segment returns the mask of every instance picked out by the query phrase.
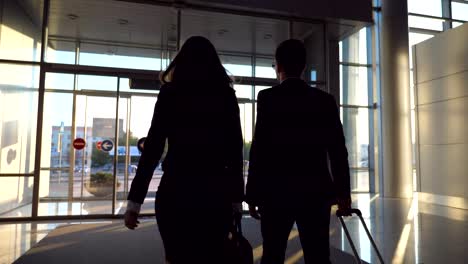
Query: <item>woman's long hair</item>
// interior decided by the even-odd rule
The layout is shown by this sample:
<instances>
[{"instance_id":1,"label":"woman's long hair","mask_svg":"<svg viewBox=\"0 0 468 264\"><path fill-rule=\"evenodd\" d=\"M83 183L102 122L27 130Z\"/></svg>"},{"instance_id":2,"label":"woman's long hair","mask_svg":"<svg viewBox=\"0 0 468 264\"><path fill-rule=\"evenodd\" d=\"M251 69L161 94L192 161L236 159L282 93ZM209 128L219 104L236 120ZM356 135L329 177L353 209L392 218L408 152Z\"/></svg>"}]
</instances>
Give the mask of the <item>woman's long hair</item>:
<instances>
[{"instance_id":1,"label":"woman's long hair","mask_svg":"<svg viewBox=\"0 0 468 264\"><path fill-rule=\"evenodd\" d=\"M223 86L231 86L232 80L228 75L219 58L215 48L209 40L204 37L198 36L193 36L186 41L176 56L165 71L161 74L160 79L162 83L179 83L188 84L202 82L206 84L217 84Z\"/></svg>"}]
</instances>

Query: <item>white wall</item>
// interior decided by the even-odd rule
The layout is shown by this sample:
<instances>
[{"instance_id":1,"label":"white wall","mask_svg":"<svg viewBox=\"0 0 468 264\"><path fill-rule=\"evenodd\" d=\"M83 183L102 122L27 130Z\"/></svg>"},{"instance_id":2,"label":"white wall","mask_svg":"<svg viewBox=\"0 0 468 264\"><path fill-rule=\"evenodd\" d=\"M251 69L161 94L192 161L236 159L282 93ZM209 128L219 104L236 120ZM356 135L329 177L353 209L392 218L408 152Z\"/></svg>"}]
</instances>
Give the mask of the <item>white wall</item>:
<instances>
[{"instance_id":1,"label":"white wall","mask_svg":"<svg viewBox=\"0 0 468 264\"><path fill-rule=\"evenodd\" d=\"M24 174L33 173L34 167L37 112L37 93L39 74L39 67L27 65L0 64L0 174ZM29 61L38 60L40 52L40 29L32 22L30 18L14 0L0 0L0 58ZM9 176L0 178L0 214L32 201L33 177L23 177Z\"/></svg>"},{"instance_id":2,"label":"white wall","mask_svg":"<svg viewBox=\"0 0 468 264\"><path fill-rule=\"evenodd\" d=\"M440 34L431 39L414 46L414 68L417 118L418 162L418 169L420 184L420 191L425 194L443 197L455 197L457 202L448 205L463 208L467 207L468 195L468 122L468 23L464 25Z\"/></svg>"}]
</instances>

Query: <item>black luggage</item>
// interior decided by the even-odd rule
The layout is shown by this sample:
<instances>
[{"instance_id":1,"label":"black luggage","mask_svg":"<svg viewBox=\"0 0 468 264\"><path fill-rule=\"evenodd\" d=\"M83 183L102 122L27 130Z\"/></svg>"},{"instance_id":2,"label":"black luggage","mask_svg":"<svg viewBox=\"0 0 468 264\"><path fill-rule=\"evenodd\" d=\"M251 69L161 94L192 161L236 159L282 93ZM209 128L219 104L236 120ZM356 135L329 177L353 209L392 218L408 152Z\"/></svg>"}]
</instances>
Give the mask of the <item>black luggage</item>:
<instances>
[{"instance_id":1,"label":"black luggage","mask_svg":"<svg viewBox=\"0 0 468 264\"><path fill-rule=\"evenodd\" d=\"M361 210L357 209L351 209L348 211L337 210L336 213L337 216L340 220L342 226L345 232L347 238L355 255L356 263L361 264L362 262L358 254L347 227L343 219L343 215L344 216L355 214L358 216L372 244L381 263L383 264L384 262L380 252L379 251L375 242L372 237L368 228L362 216Z\"/></svg>"}]
</instances>

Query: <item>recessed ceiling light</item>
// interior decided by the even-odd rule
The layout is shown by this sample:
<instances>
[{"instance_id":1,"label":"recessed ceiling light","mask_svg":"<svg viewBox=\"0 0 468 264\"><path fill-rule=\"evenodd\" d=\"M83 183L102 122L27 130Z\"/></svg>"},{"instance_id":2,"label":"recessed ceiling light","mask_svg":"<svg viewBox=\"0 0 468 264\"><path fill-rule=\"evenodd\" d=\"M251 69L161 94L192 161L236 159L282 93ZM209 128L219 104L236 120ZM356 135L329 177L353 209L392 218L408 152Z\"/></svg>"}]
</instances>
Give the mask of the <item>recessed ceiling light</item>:
<instances>
[{"instance_id":1,"label":"recessed ceiling light","mask_svg":"<svg viewBox=\"0 0 468 264\"><path fill-rule=\"evenodd\" d=\"M66 15L67 17L68 18L71 20L75 20L79 18L79 16L75 14L74 14L71 13Z\"/></svg>"},{"instance_id":2,"label":"recessed ceiling light","mask_svg":"<svg viewBox=\"0 0 468 264\"><path fill-rule=\"evenodd\" d=\"M126 25L130 22L128 20L124 19L118 19L118 24L122 25Z\"/></svg>"},{"instance_id":3,"label":"recessed ceiling light","mask_svg":"<svg viewBox=\"0 0 468 264\"><path fill-rule=\"evenodd\" d=\"M265 34L264 37L264 39L269 40L267 39L272 39L272 34Z\"/></svg>"}]
</instances>

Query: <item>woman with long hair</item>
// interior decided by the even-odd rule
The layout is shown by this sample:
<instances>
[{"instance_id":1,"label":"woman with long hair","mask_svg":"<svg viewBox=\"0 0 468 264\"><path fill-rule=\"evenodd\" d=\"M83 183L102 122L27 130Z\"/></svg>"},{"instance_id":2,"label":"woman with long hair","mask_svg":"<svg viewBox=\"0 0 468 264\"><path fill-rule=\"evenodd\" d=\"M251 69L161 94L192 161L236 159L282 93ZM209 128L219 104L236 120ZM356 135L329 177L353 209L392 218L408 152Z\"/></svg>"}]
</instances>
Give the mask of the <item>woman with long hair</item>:
<instances>
[{"instance_id":1,"label":"woman with long hair","mask_svg":"<svg viewBox=\"0 0 468 264\"><path fill-rule=\"evenodd\" d=\"M222 65L214 47L208 39L196 35L187 40L167 69L160 77L162 85L154 111L152 122L128 197L127 211L125 215L125 225L132 230L137 226L140 207L144 200L154 171L160 160L167 140L168 150L162 166L164 172L157 191L155 204L157 224L165 249L166 260L171 264L190 263L222 263L223 242L227 237L231 227L233 210L239 210L244 195L243 166L243 157L242 152L243 144L238 105L231 79Z\"/></svg>"}]
</instances>

